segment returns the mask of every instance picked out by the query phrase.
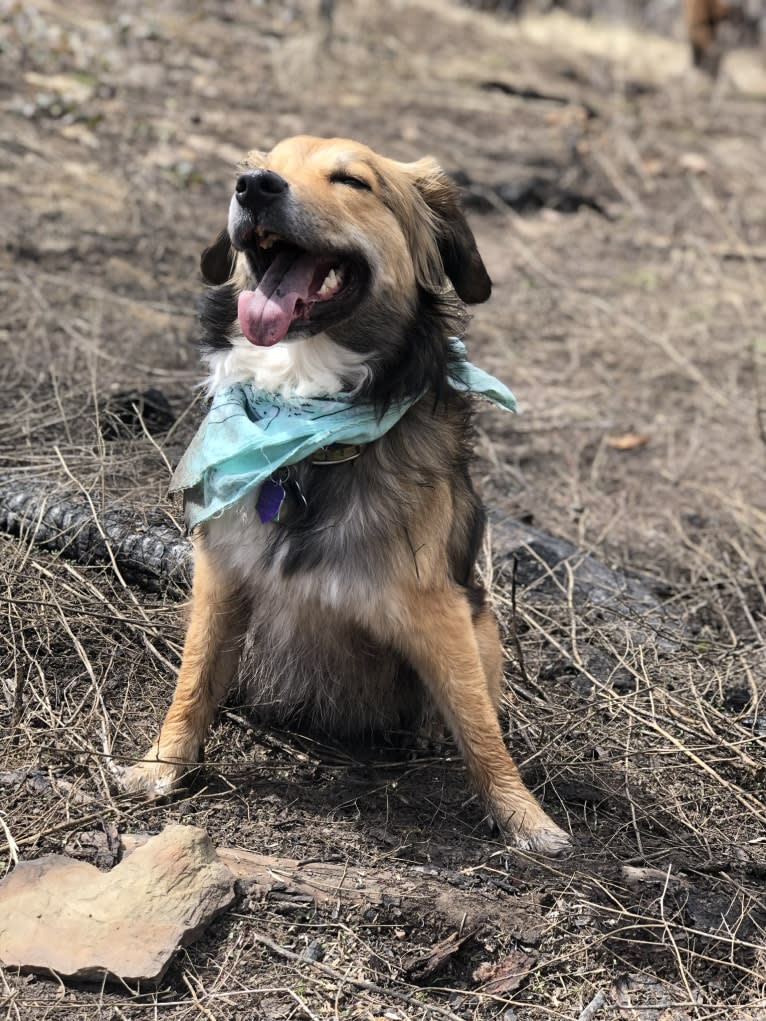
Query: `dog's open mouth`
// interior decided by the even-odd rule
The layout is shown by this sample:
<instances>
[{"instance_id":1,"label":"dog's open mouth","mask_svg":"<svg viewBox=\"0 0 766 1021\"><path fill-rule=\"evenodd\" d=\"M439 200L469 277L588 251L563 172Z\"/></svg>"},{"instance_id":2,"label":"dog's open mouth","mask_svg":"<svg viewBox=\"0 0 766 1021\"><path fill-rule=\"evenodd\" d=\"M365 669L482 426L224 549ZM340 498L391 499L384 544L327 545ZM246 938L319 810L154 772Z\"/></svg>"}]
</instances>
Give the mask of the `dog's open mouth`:
<instances>
[{"instance_id":1,"label":"dog's open mouth","mask_svg":"<svg viewBox=\"0 0 766 1021\"><path fill-rule=\"evenodd\" d=\"M284 339L292 329L314 332L347 313L361 289L362 276L358 259L326 252L311 252L272 233L259 230L256 244L247 246L248 259L259 281L256 289L243 291L238 298L238 318L243 335L252 343L259 346L271 346Z\"/></svg>"}]
</instances>

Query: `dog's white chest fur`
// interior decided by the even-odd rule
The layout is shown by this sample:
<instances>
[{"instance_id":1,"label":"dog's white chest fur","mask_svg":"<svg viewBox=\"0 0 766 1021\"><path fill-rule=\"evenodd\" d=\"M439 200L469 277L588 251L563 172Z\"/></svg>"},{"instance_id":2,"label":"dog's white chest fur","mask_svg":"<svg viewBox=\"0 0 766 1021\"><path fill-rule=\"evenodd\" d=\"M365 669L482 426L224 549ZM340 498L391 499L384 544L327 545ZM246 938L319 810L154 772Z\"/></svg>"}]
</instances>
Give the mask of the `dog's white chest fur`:
<instances>
[{"instance_id":1,"label":"dog's white chest fur","mask_svg":"<svg viewBox=\"0 0 766 1021\"><path fill-rule=\"evenodd\" d=\"M306 340L299 340L277 344L271 347L259 347L252 344L238 331L231 339L232 346L224 350L217 350L205 356L210 371L205 384L208 395L212 396L219 388L238 383L250 383L260 389L296 397L321 397L336 394L349 385L353 390L365 381L369 374L364 355L344 348L322 333Z\"/></svg>"}]
</instances>

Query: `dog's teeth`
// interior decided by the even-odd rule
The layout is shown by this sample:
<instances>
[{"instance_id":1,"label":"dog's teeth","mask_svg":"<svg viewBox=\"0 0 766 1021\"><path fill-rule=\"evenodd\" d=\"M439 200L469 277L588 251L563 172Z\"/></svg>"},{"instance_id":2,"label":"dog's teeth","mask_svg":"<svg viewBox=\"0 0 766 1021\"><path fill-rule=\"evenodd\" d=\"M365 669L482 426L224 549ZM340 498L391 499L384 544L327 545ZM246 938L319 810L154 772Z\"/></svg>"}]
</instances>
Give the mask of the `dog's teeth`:
<instances>
[{"instance_id":1,"label":"dog's teeth","mask_svg":"<svg viewBox=\"0 0 766 1021\"><path fill-rule=\"evenodd\" d=\"M340 274L336 273L335 269L331 269L328 273L318 293L318 296L323 297L331 293L337 289L340 284Z\"/></svg>"},{"instance_id":2,"label":"dog's teeth","mask_svg":"<svg viewBox=\"0 0 766 1021\"><path fill-rule=\"evenodd\" d=\"M325 278L325 280L319 291L319 297L324 298L326 294L331 294L337 286L337 281L334 270L331 270Z\"/></svg>"}]
</instances>

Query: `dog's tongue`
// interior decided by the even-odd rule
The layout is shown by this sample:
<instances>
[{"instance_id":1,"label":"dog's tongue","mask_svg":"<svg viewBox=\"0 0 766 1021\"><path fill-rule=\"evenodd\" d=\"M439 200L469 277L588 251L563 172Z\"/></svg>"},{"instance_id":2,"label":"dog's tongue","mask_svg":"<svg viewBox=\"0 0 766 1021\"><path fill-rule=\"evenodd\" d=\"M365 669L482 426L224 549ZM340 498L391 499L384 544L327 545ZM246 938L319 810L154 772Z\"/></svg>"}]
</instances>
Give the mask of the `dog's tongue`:
<instances>
[{"instance_id":1,"label":"dog's tongue","mask_svg":"<svg viewBox=\"0 0 766 1021\"><path fill-rule=\"evenodd\" d=\"M317 268L316 256L287 251L277 254L262 278L256 290L241 292L238 302L238 319L244 336L254 344L260 346L270 346L282 340L287 333L295 314L296 303L300 300L307 302Z\"/></svg>"}]
</instances>

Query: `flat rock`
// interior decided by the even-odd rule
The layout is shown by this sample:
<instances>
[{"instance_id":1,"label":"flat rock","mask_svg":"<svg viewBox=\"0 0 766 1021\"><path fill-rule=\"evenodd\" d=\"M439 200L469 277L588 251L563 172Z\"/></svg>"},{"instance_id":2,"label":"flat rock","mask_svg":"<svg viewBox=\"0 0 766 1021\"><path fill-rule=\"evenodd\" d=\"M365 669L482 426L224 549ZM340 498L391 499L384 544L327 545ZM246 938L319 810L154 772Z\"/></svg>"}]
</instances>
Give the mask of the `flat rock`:
<instances>
[{"instance_id":1,"label":"flat rock","mask_svg":"<svg viewBox=\"0 0 766 1021\"><path fill-rule=\"evenodd\" d=\"M204 830L192 826L172 825L145 843L109 872L102 872L90 864L61 855L48 855L33 861L23 862L0 884L0 964L30 971L50 973L81 981L98 981L112 977L132 983L155 983L160 980L178 947L192 942L214 918L231 906L236 897L234 875L217 857L215 848Z\"/></svg>"}]
</instances>

